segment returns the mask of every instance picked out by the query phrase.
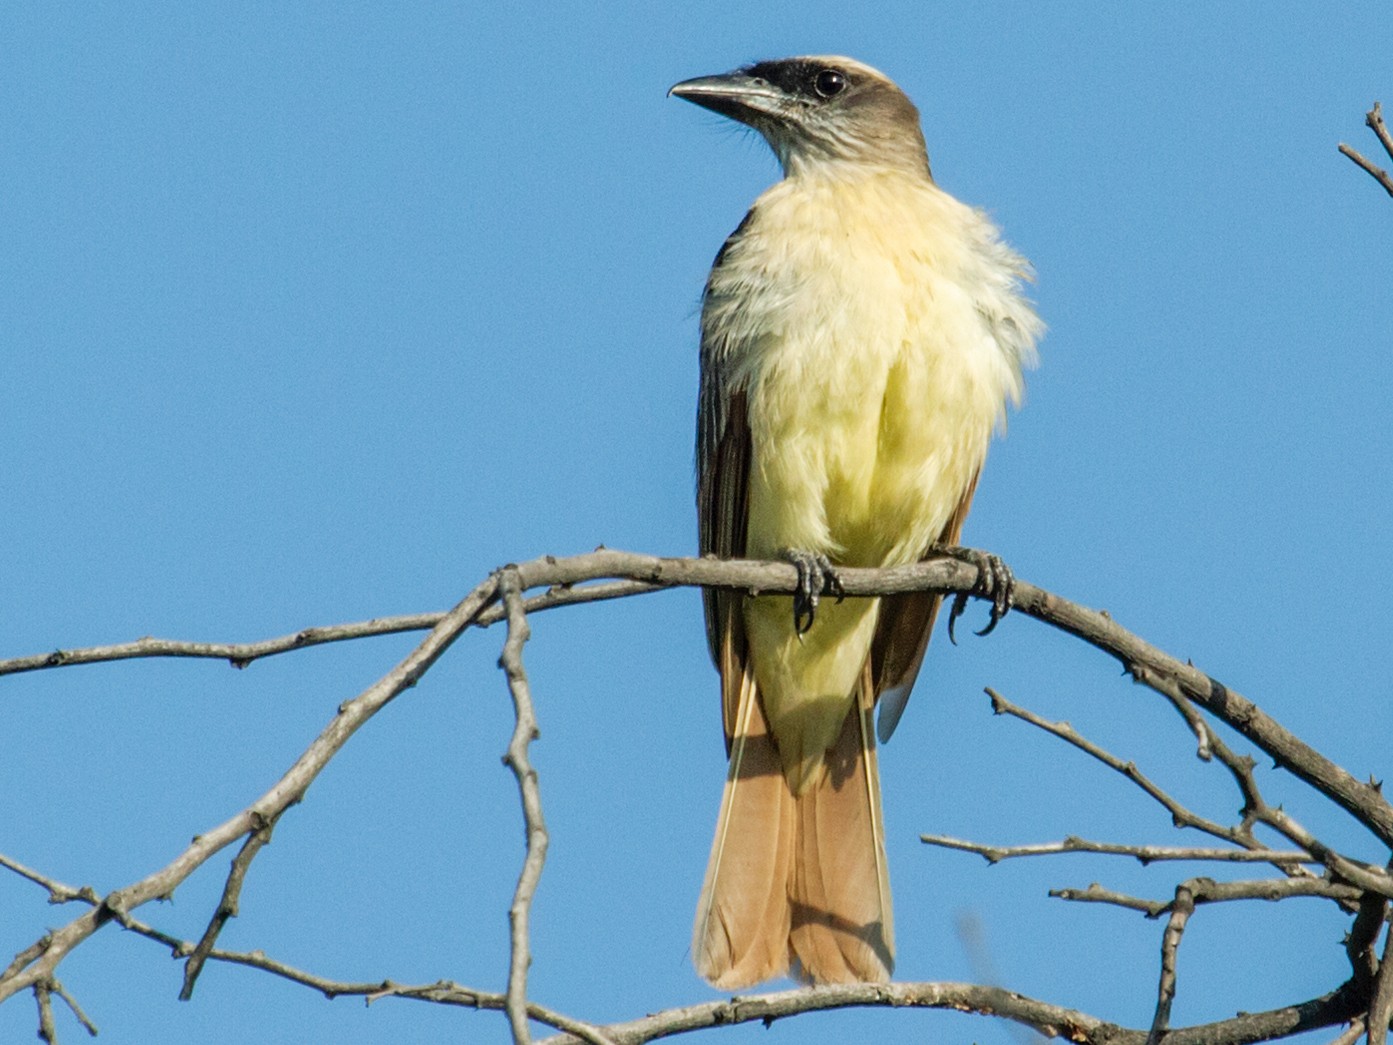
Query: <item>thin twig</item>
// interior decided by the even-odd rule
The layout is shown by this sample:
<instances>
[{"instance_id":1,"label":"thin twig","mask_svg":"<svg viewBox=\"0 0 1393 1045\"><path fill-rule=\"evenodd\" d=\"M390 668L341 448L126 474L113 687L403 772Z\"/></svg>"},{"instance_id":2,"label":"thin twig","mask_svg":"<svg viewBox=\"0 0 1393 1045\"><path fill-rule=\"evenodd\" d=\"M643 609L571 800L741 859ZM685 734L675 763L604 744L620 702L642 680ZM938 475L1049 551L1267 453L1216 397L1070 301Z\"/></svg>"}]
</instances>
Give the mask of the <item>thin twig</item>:
<instances>
[{"instance_id":1,"label":"thin twig","mask_svg":"<svg viewBox=\"0 0 1393 1045\"><path fill-rule=\"evenodd\" d=\"M1171 1010L1177 987L1177 952L1186 926L1195 909L1195 903L1192 891L1186 882L1177 886L1170 908L1170 917L1163 935L1161 969L1158 991L1158 999L1152 1024L1147 1039L1147 1045L1157 1045L1168 1028Z\"/></svg>"},{"instance_id":2,"label":"thin twig","mask_svg":"<svg viewBox=\"0 0 1393 1045\"><path fill-rule=\"evenodd\" d=\"M131 642L90 647L56 650L45 653L0 660L0 676L75 665L150 658L183 658L225 660L237 668L245 668L255 661L324 644L350 641L434 628L446 614L442 611L374 618L370 620L304 628L291 634L247 643L216 643L146 637ZM667 587L633 580L615 580L579 586L560 586L526 598L524 608L530 613L555 608L616 599L664 589ZM479 613L473 624L486 628L505 618L503 607L494 604Z\"/></svg>"},{"instance_id":3,"label":"thin twig","mask_svg":"<svg viewBox=\"0 0 1393 1045\"><path fill-rule=\"evenodd\" d=\"M190 1000L197 980L227 920L238 915L240 895L246 875L252 861L260 850L271 841L272 833L281 813L277 814L249 834L232 863L220 901L200 941L186 961L183 982L179 996L179 1000Z\"/></svg>"},{"instance_id":4,"label":"thin twig","mask_svg":"<svg viewBox=\"0 0 1393 1045\"><path fill-rule=\"evenodd\" d=\"M41 955L51 943L51 934L46 933L33 944L19 952L9 965L0 975L0 983L9 978L24 968Z\"/></svg>"},{"instance_id":5,"label":"thin twig","mask_svg":"<svg viewBox=\"0 0 1393 1045\"><path fill-rule=\"evenodd\" d=\"M1373 177L1393 197L1393 176L1378 167L1358 152L1344 143L1340 143L1339 150ZM1390 159L1393 159L1393 138L1382 116L1381 104L1376 101L1371 109L1366 115L1366 126L1373 130Z\"/></svg>"},{"instance_id":6,"label":"thin twig","mask_svg":"<svg viewBox=\"0 0 1393 1045\"><path fill-rule=\"evenodd\" d=\"M1073 902L1088 903L1100 903L1139 911L1149 918L1156 918L1167 911L1170 901L1164 900L1151 900L1133 896L1105 888L1095 882L1083 889L1073 888L1050 889L1047 896Z\"/></svg>"},{"instance_id":7,"label":"thin twig","mask_svg":"<svg viewBox=\"0 0 1393 1045\"><path fill-rule=\"evenodd\" d=\"M1373 163L1356 150L1341 142L1338 147L1339 151L1364 170L1380 184L1390 196L1393 196L1393 176Z\"/></svg>"},{"instance_id":8,"label":"thin twig","mask_svg":"<svg viewBox=\"0 0 1393 1045\"><path fill-rule=\"evenodd\" d=\"M49 892L49 904L60 904L79 900L95 905L99 899L91 886L84 886L80 888L73 888L37 872L19 862L0 854L0 866L10 870L32 882L41 886Z\"/></svg>"},{"instance_id":9,"label":"thin twig","mask_svg":"<svg viewBox=\"0 0 1393 1045\"><path fill-rule=\"evenodd\" d=\"M1012 703L989 686L985 691L991 700L994 713L1010 715L1062 739L1125 777L1168 811L1175 827L1190 827L1253 851L1268 851L1268 847L1259 841L1248 828L1227 826L1199 815L1186 807L1149 778L1133 762L1123 760L1080 734L1068 722L1053 722Z\"/></svg>"},{"instance_id":10,"label":"thin twig","mask_svg":"<svg viewBox=\"0 0 1393 1045\"><path fill-rule=\"evenodd\" d=\"M987 691L996 714L1009 714L1067 741L1128 778L1167 809L1176 825L1193 827L1252 850L1266 848L1251 831L1254 821L1268 824L1309 853L1314 862L1322 863L1332 872L1366 890L1393 897L1393 878L1386 869L1356 861L1326 846L1279 807L1273 807L1264 800L1253 772L1255 763L1251 756L1236 754L1212 731L1207 749L1230 771L1244 798L1244 821L1236 827L1228 827L1194 814L1151 781L1131 762L1125 762L1082 736L1068 722L1052 722L1015 705L988 686ZM1130 666L1135 678L1173 701L1187 698L1172 677L1159 677L1153 668L1139 664ZM1305 876L1311 872L1293 863L1275 863L1286 874ZM1367 828L1374 826L1366 819L1361 819Z\"/></svg>"},{"instance_id":11,"label":"thin twig","mask_svg":"<svg viewBox=\"0 0 1393 1045\"><path fill-rule=\"evenodd\" d=\"M1298 850L1234 849L1105 843L1069 836L1060 841L1009 846L992 846L947 836L923 834L919 837L922 843L978 854L993 864L1005 859L1076 852L1125 856L1134 858L1144 865L1157 861L1185 860L1284 864L1301 862L1320 863L1309 854Z\"/></svg>"},{"instance_id":12,"label":"thin twig","mask_svg":"<svg viewBox=\"0 0 1393 1045\"><path fill-rule=\"evenodd\" d=\"M1254 823L1265 823L1308 852L1332 873L1360 887L1393 898L1393 878L1387 869L1354 860L1328 847L1284 810L1267 802L1256 781L1254 760L1250 755L1238 755L1217 735L1211 738L1211 753L1229 772L1243 796L1243 828L1249 830ZM1168 689L1172 684L1167 682L1163 684Z\"/></svg>"},{"instance_id":13,"label":"thin twig","mask_svg":"<svg viewBox=\"0 0 1393 1045\"><path fill-rule=\"evenodd\" d=\"M47 653L0 660L0 676L64 666L141 658L188 658L226 660L239 669L259 659L316 645L411 631L423 631L435 626L445 616L442 612L372 619L367 621L306 628L291 634L249 643L213 643L145 637L131 642L75 649L58 649Z\"/></svg>"},{"instance_id":14,"label":"thin twig","mask_svg":"<svg viewBox=\"0 0 1393 1045\"><path fill-rule=\"evenodd\" d=\"M1363 1018L1357 1017L1350 1021L1350 1025L1339 1035L1328 1044L1330 1045L1354 1045L1365 1033L1365 1023Z\"/></svg>"},{"instance_id":15,"label":"thin twig","mask_svg":"<svg viewBox=\"0 0 1393 1045\"><path fill-rule=\"evenodd\" d=\"M1198 712L1193 703L1176 689L1168 688L1157 691L1167 698L1195 736L1197 743L1196 755L1201 760L1207 762L1212 759L1213 732L1209 725ZM1137 678L1137 672L1133 671L1133 677Z\"/></svg>"},{"instance_id":16,"label":"thin twig","mask_svg":"<svg viewBox=\"0 0 1393 1045\"><path fill-rule=\"evenodd\" d=\"M1185 883L1195 904L1204 904L1252 900L1277 901L1298 897L1322 898L1352 904L1363 895L1356 887L1319 878L1262 879L1219 882L1206 878L1194 878ZM1172 910L1173 900L1151 900L1109 890L1093 882L1085 889L1069 888L1050 890L1048 896L1074 902L1103 903L1139 911L1153 919Z\"/></svg>"},{"instance_id":17,"label":"thin twig","mask_svg":"<svg viewBox=\"0 0 1393 1045\"><path fill-rule=\"evenodd\" d=\"M61 982L54 980L51 985L52 990L65 1002L74 1016L92 1038L98 1036L98 1029L85 1013L70 993Z\"/></svg>"},{"instance_id":18,"label":"thin twig","mask_svg":"<svg viewBox=\"0 0 1393 1045\"><path fill-rule=\"evenodd\" d=\"M1393 898L1393 879L1385 868L1355 860L1342 854L1325 844L1279 807L1267 807L1259 813L1259 819L1278 830L1290 840L1306 849L1324 864L1331 873L1365 890L1377 892L1386 897Z\"/></svg>"},{"instance_id":19,"label":"thin twig","mask_svg":"<svg viewBox=\"0 0 1393 1045\"><path fill-rule=\"evenodd\" d=\"M511 930L510 957L506 1007L515 1045L528 1045L531 1041L527 1016L527 973L531 963L530 940L530 909L544 864L548 843L536 771L529 761L528 748L539 732L522 657L523 647L531 634L522 602L520 577L514 567L505 567L499 575L499 589L507 615L507 635L499 662L506 674L515 712L515 729L503 760L517 778L523 812L526 836L526 853L509 913Z\"/></svg>"},{"instance_id":20,"label":"thin twig","mask_svg":"<svg viewBox=\"0 0 1393 1045\"><path fill-rule=\"evenodd\" d=\"M484 991L443 980L428 984L403 985L389 979L365 982L338 981L303 970L269 957L259 950L250 952L232 952L214 948L208 954L209 960L253 968L318 991L331 1000L340 997L363 997L367 1004L387 998L399 998L482 1010L505 1011L506 997L503 993ZM593 1025L570 1017L530 1001L527 1014L532 1019L566 1033L592 1045L614 1045L611 1041ZM195 945L128 916L123 922L124 928L167 946L175 958L184 957L193 952Z\"/></svg>"},{"instance_id":21,"label":"thin twig","mask_svg":"<svg viewBox=\"0 0 1393 1045\"><path fill-rule=\"evenodd\" d=\"M1250 701L1192 665L1182 662L1129 632L1108 615L1083 608L1018 580L1015 589L1015 610L1048 623L1112 655L1128 669L1145 668L1143 683L1155 689L1155 680L1163 679L1177 686L1181 693L1263 750L1280 767L1287 770L1345 810L1386 845L1393 846L1393 808L1375 783L1358 779L1280 725Z\"/></svg>"},{"instance_id":22,"label":"thin twig","mask_svg":"<svg viewBox=\"0 0 1393 1045\"><path fill-rule=\"evenodd\" d=\"M505 994L478 990L445 980L423 985L402 985L390 980L363 982L335 981L270 958L260 951L234 952L212 948L207 955L207 959L257 969L318 991L329 999L347 996L362 996L367 1003L390 997L424 1001L483 1010L504 1011L506 1000ZM535 1003L528 1003L529 1018L564 1032L592 1045L614 1045L594 1025L567 1016ZM196 944L160 930L127 913L117 919L124 929L167 947L174 958L186 958L195 951ZM90 1032L95 1035L96 1030L59 983L56 988ZM101 902L99 897L75 893L71 899L95 905ZM46 886L50 880L34 871L34 880Z\"/></svg>"},{"instance_id":23,"label":"thin twig","mask_svg":"<svg viewBox=\"0 0 1393 1045\"><path fill-rule=\"evenodd\" d=\"M1366 115L1366 125L1374 131L1389 158L1393 160L1393 134L1389 130L1382 116L1381 102L1376 101L1371 109Z\"/></svg>"},{"instance_id":24,"label":"thin twig","mask_svg":"<svg viewBox=\"0 0 1393 1045\"><path fill-rule=\"evenodd\" d=\"M336 981L289 965L268 957L262 951L232 952L215 949L209 953L209 959L256 969L321 992L327 998L362 996L367 1004L390 997L483 1010L505 1011L507 999L504 993L484 991L443 980L427 984L407 985L388 980L365 982ZM614 1045L595 1025L575 1019L533 1002L528 1002L527 1013L530 1018L592 1045ZM193 944L167 935L137 922L126 927L169 946L177 958L192 949Z\"/></svg>"}]
</instances>

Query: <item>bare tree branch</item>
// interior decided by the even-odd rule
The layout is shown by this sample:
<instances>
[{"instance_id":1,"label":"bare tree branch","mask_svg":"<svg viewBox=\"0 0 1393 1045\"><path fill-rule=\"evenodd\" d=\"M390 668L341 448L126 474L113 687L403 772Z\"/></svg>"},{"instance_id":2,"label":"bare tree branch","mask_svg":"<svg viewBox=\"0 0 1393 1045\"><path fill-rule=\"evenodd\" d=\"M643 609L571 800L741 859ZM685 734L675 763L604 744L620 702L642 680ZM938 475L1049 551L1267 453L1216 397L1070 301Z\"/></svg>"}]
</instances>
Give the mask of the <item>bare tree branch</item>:
<instances>
[{"instance_id":1,"label":"bare tree branch","mask_svg":"<svg viewBox=\"0 0 1393 1045\"><path fill-rule=\"evenodd\" d=\"M1393 846L1393 810L1376 783L1359 780L1295 736L1241 695L1194 667L1182 662L1138 638L1104 614L1088 610L1032 586L1016 584L1016 609L1074 635L1115 657L1142 683L1156 689L1159 679L1175 685L1183 695L1240 733L1289 771L1348 812L1386 845Z\"/></svg>"},{"instance_id":2,"label":"bare tree branch","mask_svg":"<svg viewBox=\"0 0 1393 1045\"><path fill-rule=\"evenodd\" d=\"M91 1037L98 1037L98 1030L94 1023L90 1020L76 1001L60 981L55 980L50 983L51 990L58 995L65 1003L78 1021Z\"/></svg>"},{"instance_id":3,"label":"bare tree branch","mask_svg":"<svg viewBox=\"0 0 1393 1045\"><path fill-rule=\"evenodd\" d=\"M119 660L150 658L198 658L226 660L239 669L258 659L322 644L396 633L429 629L439 623L444 613L429 613L381 618L360 622L306 628L292 634L250 643L215 643L162 639L148 636L131 642L78 649L59 649L47 653L0 660L0 676L44 669Z\"/></svg>"},{"instance_id":4,"label":"bare tree branch","mask_svg":"<svg viewBox=\"0 0 1393 1045\"><path fill-rule=\"evenodd\" d=\"M499 589L504 602L508 624L500 665L506 673L515 711L516 724L504 761L517 778L526 829L526 854L509 913L511 929L511 953L506 1006L514 1040L519 1045L529 1045L531 1039L527 1019L527 975L531 960L529 926L531 905L543 867L548 844L536 771L528 759L528 746L539 734L528 681L522 659L523 646L531 634L522 603L520 578L515 567L505 567L500 574Z\"/></svg>"},{"instance_id":5,"label":"bare tree branch","mask_svg":"<svg viewBox=\"0 0 1393 1045\"><path fill-rule=\"evenodd\" d=\"M1089 853L1128 856L1136 859L1144 865L1157 861L1186 860L1285 864L1302 862L1321 863L1308 853L1296 850L1236 849L1123 844L1092 841L1069 835L1061 841L1009 846L993 846L942 835L921 834L920 841L926 844L974 853L983 856L990 864L1013 858L1070 853Z\"/></svg>"},{"instance_id":6,"label":"bare tree branch","mask_svg":"<svg viewBox=\"0 0 1393 1045\"><path fill-rule=\"evenodd\" d=\"M1148 777L1132 761L1125 761L1081 735L1068 722L1052 722L1009 701L989 686L986 691L991 700L994 713L1010 715L1062 739L1124 776L1166 809L1176 827L1190 827L1253 851L1267 851L1267 847L1257 839L1247 825L1231 827L1203 817L1187 808ZM1212 740L1205 743L1204 750L1211 750Z\"/></svg>"},{"instance_id":7,"label":"bare tree branch","mask_svg":"<svg viewBox=\"0 0 1393 1045\"><path fill-rule=\"evenodd\" d=\"M59 904L81 899L95 906L100 900L90 885L75 889L45 876L12 859L0 854L0 867L4 867L46 889L49 894L48 903Z\"/></svg>"},{"instance_id":8,"label":"bare tree branch","mask_svg":"<svg viewBox=\"0 0 1393 1045\"><path fill-rule=\"evenodd\" d=\"M1381 104L1376 101L1371 109L1366 115L1366 125L1374 131L1389 158L1393 160L1393 136L1390 132L1382 116Z\"/></svg>"},{"instance_id":9,"label":"bare tree branch","mask_svg":"<svg viewBox=\"0 0 1393 1045\"><path fill-rule=\"evenodd\" d=\"M774 993L743 996L663 1011L634 1021L599 1028L617 1045L634 1045L700 1029L755 1021L766 1022L810 1012L855 1007L904 1007L945 1009L1005 1018L1034 1028L1049 1036L1084 1045L1146 1045L1147 1031L1120 1027L1084 1013L1044 1003L1002 988L969 984L928 982L818 986ZM1228 1020L1172 1030L1164 1038L1166 1045L1215 1045L1263 1041L1346 1022L1351 1018L1350 1001L1342 989L1308 1001L1259 1013L1245 1013ZM570 1045L578 1039L565 1035L547 1039L539 1045Z\"/></svg>"},{"instance_id":10,"label":"bare tree branch","mask_svg":"<svg viewBox=\"0 0 1393 1045\"><path fill-rule=\"evenodd\" d=\"M1196 878L1185 882L1194 905L1256 899L1274 901L1297 897L1309 897L1351 902L1363 895L1357 887L1320 878L1265 879L1219 882L1205 878ZM1116 892L1093 883L1084 889L1068 888L1049 891L1051 897L1077 902L1103 903L1139 911L1153 919L1172 910L1173 900L1150 900Z\"/></svg>"},{"instance_id":11,"label":"bare tree branch","mask_svg":"<svg viewBox=\"0 0 1393 1045\"><path fill-rule=\"evenodd\" d=\"M207 954L210 960L257 969L318 991L331 1000L339 997L360 996L369 1004L386 998L397 998L485 1010L506 1011L507 995L463 986L452 981L442 980L430 984L404 985L388 979L366 982L336 981L289 965L271 958L260 951L244 952L223 951L215 948ZM557 1012L534 1002L528 1002L527 1013L530 1018L592 1045L614 1045L595 1026ZM170 935L129 916L122 922L125 928L169 947L174 957L182 957L194 951L194 944Z\"/></svg>"},{"instance_id":12,"label":"bare tree branch","mask_svg":"<svg viewBox=\"0 0 1393 1045\"><path fill-rule=\"evenodd\" d=\"M33 984L33 993L37 1004L39 1016L39 1027L37 1036L49 1045L57 1045L58 1039L53 1016L50 991L46 981Z\"/></svg>"},{"instance_id":13,"label":"bare tree branch","mask_svg":"<svg viewBox=\"0 0 1393 1045\"><path fill-rule=\"evenodd\" d=\"M1361 897L1354 921L1345 938L1344 945L1351 967L1353 984L1367 992L1380 965L1375 950L1379 934L1384 925L1388 904L1387 898L1371 893L1366 893Z\"/></svg>"},{"instance_id":14,"label":"bare tree branch","mask_svg":"<svg viewBox=\"0 0 1393 1045\"><path fill-rule=\"evenodd\" d=\"M1393 177L1386 171L1376 165L1350 146L1342 143L1338 147L1339 151L1368 173L1382 186L1389 195L1393 197Z\"/></svg>"},{"instance_id":15,"label":"bare tree branch","mask_svg":"<svg viewBox=\"0 0 1393 1045\"><path fill-rule=\"evenodd\" d=\"M132 642L75 649L59 649L47 653L0 660L0 676L75 665L149 658L184 658L226 660L237 668L244 668L257 660L320 645L432 629L446 615L442 611L375 618L365 621L309 627L288 635L247 643L214 643L145 637ZM583 587L559 586L525 599L523 608L530 613L554 608L615 599L666 589L642 581L623 580L588 584ZM505 619L503 607L494 605L482 610L473 623L486 628Z\"/></svg>"},{"instance_id":16,"label":"bare tree branch","mask_svg":"<svg viewBox=\"0 0 1393 1045\"><path fill-rule=\"evenodd\" d=\"M1188 883L1181 883L1176 889L1174 898L1170 906L1170 919L1163 935L1161 969L1158 991L1158 999L1152 1025L1147 1037L1147 1045L1157 1045L1168 1028L1171 1010L1177 987L1177 953L1186 926L1195 909L1195 899Z\"/></svg>"},{"instance_id":17,"label":"bare tree branch","mask_svg":"<svg viewBox=\"0 0 1393 1045\"><path fill-rule=\"evenodd\" d=\"M239 670L260 659L316 646L434 628L445 615L442 611L376 618L359 622L309 627L288 635L247 643L212 643L147 637L126 643L74 649L60 649L46 653L0 660L0 676L74 665L151 658L184 658L226 660ZM667 589L663 586L638 581L620 580L589 584L583 587L559 586L524 600L524 609L530 613L549 609L615 599ZM482 610L473 623L486 628L505 619L503 607L494 605Z\"/></svg>"},{"instance_id":18,"label":"bare tree branch","mask_svg":"<svg viewBox=\"0 0 1393 1045\"><path fill-rule=\"evenodd\" d=\"M1310 855L1347 880L1393 898L1393 877L1384 869L1350 859L1326 846L1281 809L1268 804L1262 796L1252 771L1254 763L1252 757L1237 755L1218 737L1211 732L1205 746L1232 774L1244 797L1244 822L1236 827L1227 827L1201 817L1185 808L1151 781L1131 762L1125 762L1084 738L1067 723L1054 723L1015 705L988 687L994 712L1013 715L1069 742L1130 779L1170 811L1177 826L1190 826L1249 848L1264 848L1251 831L1251 824L1256 821L1268 824L1305 849ZM1138 668L1132 673L1172 701L1186 698L1185 694L1172 692L1176 685L1172 678L1155 678L1151 669ZM1305 869L1289 864L1278 864L1289 874L1309 874ZM1371 826L1367 820L1356 817L1367 826Z\"/></svg>"},{"instance_id":19,"label":"bare tree branch","mask_svg":"<svg viewBox=\"0 0 1393 1045\"><path fill-rule=\"evenodd\" d=\"M1211 735L1210 748L1213 754L1230 773L1243 795L1244 829L1250 829L1252 823L1265 823L1314 856L1334 873L1347 880L1385 896L1393 896L1393 878L1386 869L1359 862L1340 854L1324 844L1281 808L1270 805L1262 794L1253 772L1255 763L1251 756L1237 754L1219 737Z\"/></svg>"},{"instance_id":20,"label":"bare tree branch","mask_svg":"<svg viewBox=\"0 0 1393 1045\"><path fill-rule=\"evenodd\" d=\"M1393 177L1348 145L1340 143L1338 147L1340 152L1349 158L1373 177L1389 194L1393 197ZM1393 138L1382 116L1381 104L1376 101L1371 109L1366 115L1366 125L1373 130L1390 159L1393 159Z\"/></svg>"},{"instance_id":21,"label":"bare tree branch","mask_svg":"<svg viewBox=\"0 0 1393 1045\"><path fill-rule=\"evenodd\" d=\"M86 1015L73 997L59 981L51 979L34 984L32 989L39 1015L39 1028L36 1036L50 1045L57 1045L58 1039L52 1004L52 995L57 994L65 1003L83 1028L93 1037L97 1036L99 1030Z\"/></svg>"},{"instance_id":22,"label":"bare tree branch","mask_svg":"<svg viewBox=\"0 0 1393 1045\"><path fill-rule=\"evenodd\" d=\"M390 980L354 982L332 980L270 958L260 951L234 952L211 948L206 959L257 969L316 990L330 999L345 996L361 996L369 1003L391 997L424 1001L483 1010L505 1011L506 995L467 987L445 980L423 985L403 985ZM529 1001L527 1014L532 1019L574 1036L592 1045L613 1045L596 1027ZM167 947L175 958L186 958L195 952L196 944L162 931L126 913L118 920L123 928ZM56 902L83 902L95 907L102 901L90 887L71 889L39 873L27 870L26 877L48 890L51 895L62 892L64 899ZM91 1024L59 984L56 988L87 1027ZM1 859L7 866L15 862Z\"/></svg>"},{"instance_id":23,"label":"bare tree branch","mask_svg":"<svg viewBox=\"0 0 1393 1045\"><path fill-rule=\"evenodd\" d=\"M1084 1043L1110 1043L1124 1041L1125 1030L1078 1011L1043 1003L1003 988L960 983L918 983L856 984L809 987L765 994L742 996L658 1012L642 1019L600 1028L617 1045L634 1045L700 1029L756 1021L771 1024L774 1020L811 1012L854 1007L908 1007L945 1009L1006 1018L1068 1041ZM567 1034L546 1039L539 1045L570 1045L575 1039Z\"/></svg>"},{"instance_id":24,"label":"bare tree branch","mask_svg":"<svg viewBox=\"0 0 1393 1045\"><path fill-rule=\"evenodd\" d=\"M232 952L215 949L208 953L211 960L257 969L318 991L330 999L359 996L368 1004L384 999L397 998L483 1010L506 1012L507 994L478 990L445 979L428 984L406 985L389 980L358 982L332 980L270 958L260 951ZM567 1016L534 1002L527 1002L527 1014L530 1018L592 1045L613 1045L612 1041L593 1025ZM166 945L178 956L191 950L193 945L132 920L127 927Z\"/></svg>"},{"instance_id":25,"label":"bare tree branch","mask_svg":"<svg viewBox=\"0 0 1393 1045\"><path fill-rule=\"evenodd\" d=\"M1209 725L1198 712L1193 703L1187 699L1173 687L1157 690L1170 701L1196 738L1197 744L1196 756L1201 760L1207 762L1212 760L1212 750L1213 732Z\"/></svg>"},{"instance_id":26,"label":"bare tree branch","mask_svg":"<svg viewBox=\"0 0 1393 1045\"><path fill-rule=\"evenodd\" d=\"M179 1000L189 1000L192 996L197 979L226 922L238 914L241 889L251 862L262 847L270 842L273 829L283 810L261 824L247 836L242 848L234 859L219 903L202 938L186 962L183 983L179 996Z\"/></svg>"},{"instance_id":27,"label":"bare tree branch","mask_svg":"<svg viewBox=\"0 0 1393 1045\"><path fill-rule=\"evenodd\" d=\"M1105 888L1095 882L1083 889L1071 888L1052 889L1047 893L1051 897L1073 902L1106 904L1139 911L1149 918L1158 917L1168 909L1170 901L1160 900L1150 900L1125 894Z\"/></svg>"}]
</instances>

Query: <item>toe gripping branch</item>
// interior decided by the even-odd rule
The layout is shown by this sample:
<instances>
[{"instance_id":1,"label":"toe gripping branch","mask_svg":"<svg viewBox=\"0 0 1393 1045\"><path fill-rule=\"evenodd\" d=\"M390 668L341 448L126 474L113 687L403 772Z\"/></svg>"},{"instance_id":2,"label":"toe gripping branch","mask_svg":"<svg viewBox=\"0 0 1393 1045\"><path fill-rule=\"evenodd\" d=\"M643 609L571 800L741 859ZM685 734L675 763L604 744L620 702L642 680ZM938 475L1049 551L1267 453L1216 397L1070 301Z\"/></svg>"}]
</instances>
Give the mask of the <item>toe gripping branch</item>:
<instances>
[{"instance_id":1,"label":"toe gripping branch","mask_svg":"<svg viewBox=\"0 0 1393 1045\"><path fill-rule=\"evenodd\" d=\"M813 624L820 598L824 594L835 596L839 603L846 595L839 576L828 558L822 554L798 550L786 550L782 556L795 566L798 574L797 588L793 596L793 608L795 633L800 636L806 633Z\"/></svg>"},{"instance_id":2,"label":"toe gripping branch","mask_svg":"<svg viewBox=\"0 0 1393 1045\"><path fill-rule=\"evenodd\" d=\"M1004 561L996 555L969 548L954 546L938 546L934 551L976 567L978 572L977 581L970 592L960 592L955 595L948 617L948 632L950 641L956 644L954 629L956 621L964 613L971 595L991 600L992 604L988 624L974 634L981 636L989 635L1011 608L1014 600L1014 575Z\"/></svg>"}]
</instances>

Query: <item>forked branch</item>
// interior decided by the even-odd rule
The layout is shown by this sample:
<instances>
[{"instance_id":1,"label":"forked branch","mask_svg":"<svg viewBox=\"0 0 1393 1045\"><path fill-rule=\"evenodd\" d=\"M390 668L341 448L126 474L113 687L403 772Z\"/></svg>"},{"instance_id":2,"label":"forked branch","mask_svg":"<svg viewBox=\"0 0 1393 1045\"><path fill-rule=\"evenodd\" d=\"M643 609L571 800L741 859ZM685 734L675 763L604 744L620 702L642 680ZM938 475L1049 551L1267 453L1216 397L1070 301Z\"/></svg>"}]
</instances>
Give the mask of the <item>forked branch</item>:
<instances>
[{"instance_id":1,"label":"forked branch","mask_svg":"<svg viewBox=\"0 0 1393 1045\"><path fill-rule=\"evenodd\" d=\"M1346 156L1368 173L1382 186L1389 195L1393 197L1393 176L1345 143L1340 143L1338 147L1340 152ZM1389 158L1393 161L1393 137L1384 120L1380 103L1376 101L1371 109L1366 115L1366 125L1373 131Z\"/></svg>"}]
</instances>

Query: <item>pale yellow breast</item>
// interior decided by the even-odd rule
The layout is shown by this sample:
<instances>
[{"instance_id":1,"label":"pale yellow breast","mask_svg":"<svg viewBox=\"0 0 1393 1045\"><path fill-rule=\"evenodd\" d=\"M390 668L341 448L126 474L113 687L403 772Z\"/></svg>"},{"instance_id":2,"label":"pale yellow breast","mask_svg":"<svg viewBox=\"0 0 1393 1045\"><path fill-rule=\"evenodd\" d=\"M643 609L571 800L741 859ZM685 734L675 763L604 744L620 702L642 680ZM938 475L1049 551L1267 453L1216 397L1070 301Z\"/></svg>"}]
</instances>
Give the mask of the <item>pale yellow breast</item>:
<instances>
[{"instance_id":1,"label":"pale yellow breast","mask_svg":"<svg viewBox=\"0 0 1393 1045\"><path fill-rule=\"evenodd\" d=\"M768 556L788 547L820 551L841 562L863 565L912 561L937 537L979 467L1014 378L963 279L973 270L973 235L981 217L928 184L883 171L862 179L787 179L762 196L738 253L727 258L722 277L740 283L741 314L724 318L748 331L735 339L732 365L749 391L754 454L750 503L749 554Z\"/></svg>"}]
</instances>

